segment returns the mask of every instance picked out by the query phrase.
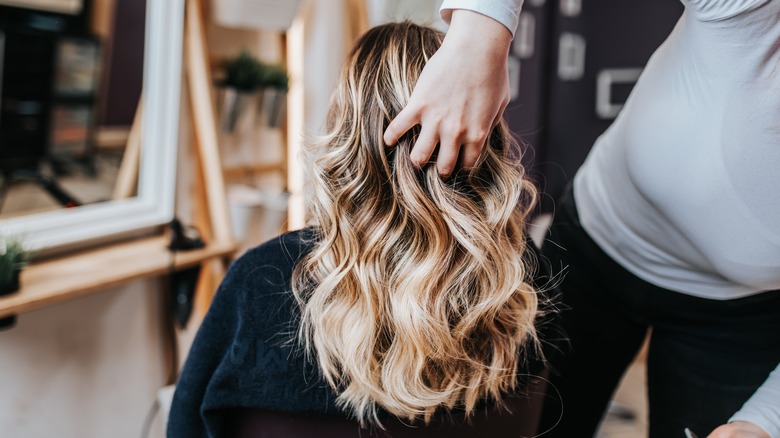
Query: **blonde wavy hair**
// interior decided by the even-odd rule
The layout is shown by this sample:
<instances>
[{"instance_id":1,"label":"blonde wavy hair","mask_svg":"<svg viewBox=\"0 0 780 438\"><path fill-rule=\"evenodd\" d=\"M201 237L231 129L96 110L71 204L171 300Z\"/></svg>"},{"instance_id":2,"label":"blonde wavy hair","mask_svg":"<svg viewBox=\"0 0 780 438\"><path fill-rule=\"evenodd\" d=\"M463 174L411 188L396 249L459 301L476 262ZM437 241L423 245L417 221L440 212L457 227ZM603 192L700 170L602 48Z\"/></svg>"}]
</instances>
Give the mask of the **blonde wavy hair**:
<instances>
[{"instance_id":1,"label":"blonde wavy hair","mask_svg":"<svg viewBox=\"0 0 780 438\"><path fill-rule=\"evenodd\" d=\"M404 419L429 421L437 409L463 408L469 416L480 400L502 401L502 395L516 388L524 346L537 346L534 323L537 312L537 293L528 281L529 267L525 256L524 221L537 196L524 172L503 122L495 128L474 168L443 181L432 162L420 169L410 161L410 152L420 128L406 135L393 149L385 146L382 135L392 118L403 109L425 64L441 44L443 35L435 30L406 22L378 26L362 36L349 55L331 104L327 136L308 147L313 169L310 177L309 210L316 233L312 250L295 266L292 289L302 311L299 339L338 395L337 402L362 423L379 423L379 408Z\"/></svg>"}]
</instances>

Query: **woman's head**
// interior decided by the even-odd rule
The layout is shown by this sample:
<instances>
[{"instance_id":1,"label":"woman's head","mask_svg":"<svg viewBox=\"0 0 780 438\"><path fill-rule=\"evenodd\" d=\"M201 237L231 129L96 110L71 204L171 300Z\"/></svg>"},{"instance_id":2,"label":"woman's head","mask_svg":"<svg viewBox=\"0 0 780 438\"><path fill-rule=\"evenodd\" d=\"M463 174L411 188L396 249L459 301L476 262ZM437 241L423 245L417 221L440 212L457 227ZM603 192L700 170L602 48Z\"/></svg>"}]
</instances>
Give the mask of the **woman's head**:
<instances>
[{"instance_id":1,"label":"woman's head","mask_svg":"<svg viewBox=\"0 0 780 438\"><path fill-rule=\"evenodd\" d=\"M477 401L486 398L500 400L501 394L515 387L522 346L535 339L536 293L529 284L524 239L525 216L536 198L535 190L525 177L504 124L496 127L475 167L442 181L433 163L418 169L408 156L419 131L408 132L393 149L385 147L382 136L386 126L406 104L423 67L443 41L440 32L407 22L380 26L368 31L356 44L346 62L330 107L327 135L308 150L312 157L311 190L308 195L311 219L319 234L312 251L296 266L293 287L302 309L301 339L316 358L324 378L339 392L339 402L361 421L374 419L378 407L406 419L429 418L439 408L463 407L470 414Z\"/></svg>"},{"instance_id":2,"label":"woman's head","mask_svg":"<svg viewBox=\"0 0 780 438\"><path fill-rule=\"evenodd\" d=\"M382 131L375 128L387 124L406 106L415 84L428 60L439 49L444 36L434 29L418 26L409 22L390 24L373 28L361 37L348 56L342 70L338 86L333 95L328 119L330 132L337 131L345 131L349 128L369 128L361 134L368 135L373 145L382 146Z\"/></svg>"}]
</instances>

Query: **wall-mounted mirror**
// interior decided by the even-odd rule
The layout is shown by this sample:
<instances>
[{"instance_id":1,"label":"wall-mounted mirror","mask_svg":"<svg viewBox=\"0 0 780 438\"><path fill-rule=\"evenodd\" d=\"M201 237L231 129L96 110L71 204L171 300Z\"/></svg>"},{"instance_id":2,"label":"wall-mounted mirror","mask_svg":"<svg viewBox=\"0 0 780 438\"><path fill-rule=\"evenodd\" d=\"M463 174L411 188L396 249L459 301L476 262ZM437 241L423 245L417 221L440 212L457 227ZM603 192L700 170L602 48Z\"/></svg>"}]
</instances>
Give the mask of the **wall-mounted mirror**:
<instances>
[{"instance_id":1,"label":"wall-mounted mirror","mask_svg":"<svg viewBox=\"0 0 780 438\"><path fill-rule=\"evenodd\" d=\"M0 0L0 232L22 234L29 245L41 249L61 246L154 226L170 220L173 209L180 92L183 25L183 0Z\"/></svg>"}]
</instances>

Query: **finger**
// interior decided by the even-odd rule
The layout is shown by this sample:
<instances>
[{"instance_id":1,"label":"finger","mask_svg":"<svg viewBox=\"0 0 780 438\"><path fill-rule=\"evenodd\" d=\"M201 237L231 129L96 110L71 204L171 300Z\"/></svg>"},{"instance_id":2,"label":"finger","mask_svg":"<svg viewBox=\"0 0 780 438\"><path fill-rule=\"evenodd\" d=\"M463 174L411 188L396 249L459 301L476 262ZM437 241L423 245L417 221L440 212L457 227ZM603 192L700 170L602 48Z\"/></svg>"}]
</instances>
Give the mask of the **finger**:
<instances>
[{"instance_id":1,"label":"finger","mask_svg":"<svg viewBox=\"0 0 780 438\"><path fill-rule=\"evenodd\" d=\"M496 127L500 122L507 107L509 103L509 99L506 99L503 103L492 124L492 127Z\"/></svg>"},{"instance_id":2,"label":"finger","mask_svg":"<svg viewBox=\"0 0 780 438\"><path fill-rule=\"evenodd\" d=\"M437 129L429 125L424 126L413 147L410 154L410 158L415 165L422 168L429 160L434 151L439 140L438 137Z\"/></svg>"},{"instance_id":3,"label":"finger","mask_svg":"<svg viewBox=\"0 0 780 438\"><path fill-rule=\"evenodd\" d=\"M481 143L473 143L467 144L462 146L460 155L459 164L462 169L467 170L471 169L475 165L481 154L485 146L485 142Z\"/></svg>"},{"instance_id":4,"label":"finger","mask_svg":"<svg viewBox=\"0 0 780 438\"><path fill-rule=\"evenodd\" d=\"M420 116L418 111L408 105L404 110L401 111L389 125L384 133L384 141L387 146L394 146L402 136L410 129L420 123Z\"/></svg>"},{"instance_id":5,"label":"finger","mask_svg":"<svg viewBox=\"0 0 780 438\"><path fill-rule=\"evenodd\" d=\"M440 176L445 177L449 177L454 170L460 153L461 146L457 138L442 138L439 147L437 158L437 169Z\"/></svg>"}]
</instances>

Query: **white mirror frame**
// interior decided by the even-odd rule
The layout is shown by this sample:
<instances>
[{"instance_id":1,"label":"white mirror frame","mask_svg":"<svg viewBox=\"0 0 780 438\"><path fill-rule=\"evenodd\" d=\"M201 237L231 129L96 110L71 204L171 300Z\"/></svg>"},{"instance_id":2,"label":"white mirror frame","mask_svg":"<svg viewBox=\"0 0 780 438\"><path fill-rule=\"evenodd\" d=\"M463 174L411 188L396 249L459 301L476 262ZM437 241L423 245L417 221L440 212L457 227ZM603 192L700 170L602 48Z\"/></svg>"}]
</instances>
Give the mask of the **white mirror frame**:
<instances>
[{"instance_id":1,"label":"white mirror frame","mask_svg":"<svg viewBox=\"0 0 780 438\"><path fill-rule=\"evenodd\" d=\"M142 142L139 164L137 196L122 200L111 201L15 218L0 221L0 232L22 236L26 245L34 249L45 249L89 241L160 225L172 220L174 207L176 161L178 142L182 52L184 17L184 0L147 0L143 87Z\"/></svg>"}]
</instances>

